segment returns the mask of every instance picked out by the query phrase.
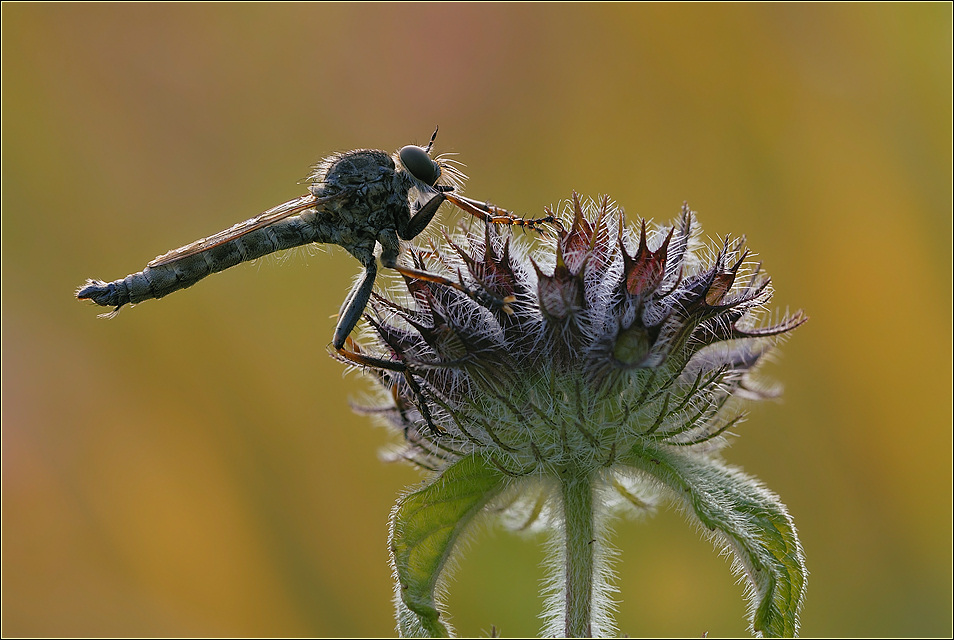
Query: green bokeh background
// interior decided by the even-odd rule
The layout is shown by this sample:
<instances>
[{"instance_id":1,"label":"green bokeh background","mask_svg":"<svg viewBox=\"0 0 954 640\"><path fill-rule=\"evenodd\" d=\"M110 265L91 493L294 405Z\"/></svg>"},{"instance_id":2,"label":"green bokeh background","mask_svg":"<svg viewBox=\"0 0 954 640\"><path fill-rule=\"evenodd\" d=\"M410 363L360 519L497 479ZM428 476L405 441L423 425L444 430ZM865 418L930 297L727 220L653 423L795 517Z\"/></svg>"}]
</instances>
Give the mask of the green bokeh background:
<instances>
[{"instance_id":1,"label":"green bokeh background","mask_svg":"<svg viewBox=\"0 0 954 640\"><path fill-rule=\"evenodd\" d=\"M636 216L670 220L687 199L710 236L745 232L777 285L776 306L806 309L811 317L765 371L787 387L783 403L758 405L725 457L761 478L786 501L798 524L812 573L802 622L805 635L951 636L951 606L951 5L903 5L9 5L2 5L3 635L103 635L393 635L386 517L400 489L419 479L415 471L376 458L391 436L348 408L367 386L326 355L334 318L358 265L341 251L238 267L160 302L148 302L107 322L71 295L86 277L120 278L159 254L299 195L309 166L331 151L422 143L439 123L438 151L458 151L470 175L467 193L531 216L571 194L609 194ZM727 564L671 510L642 522L618 521L620 630L631 635L745 635L744 604ZM536 634L541 546L493 528L476 536L450 588L450 608L460 633ZM441 223L463 214L444 208Z\"/></svg>"}]
</instances>

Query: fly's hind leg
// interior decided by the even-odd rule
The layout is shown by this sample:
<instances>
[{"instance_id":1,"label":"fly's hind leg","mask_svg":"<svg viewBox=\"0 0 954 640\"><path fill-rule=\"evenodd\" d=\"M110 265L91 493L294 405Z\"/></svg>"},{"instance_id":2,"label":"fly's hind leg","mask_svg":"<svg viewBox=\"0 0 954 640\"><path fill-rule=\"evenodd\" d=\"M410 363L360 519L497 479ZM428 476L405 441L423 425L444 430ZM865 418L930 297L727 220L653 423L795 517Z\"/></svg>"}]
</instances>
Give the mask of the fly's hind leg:
<instances>
[{"instance_id":1,"label":"fly's hind leg","mask_svg":"<svg viewBox=\"0 0 954 640\"><path fill-rule=\"evenodd\" d=\"M342 305L334 335L333 342L335 349L340 351L348 337L362 315L370 298L376 276L377 268L376 262L372 254L371 260L364 265L364 274L361 280L355 284Z\"/></svg>"},{"instance_id":2,"label":"fly's hind leg","mask_svg":"<svg viewBox=\"0 0 954 640\"><path fill-rule=\"evenodd\" d=\"M437 436L447 433L434 424L427 402L420 387L407 365L401 362L383 359L362 354L355 343L349 336L363 313L369 301L377 271L376 262L373 256L365 265L365 274L348 295L342 307L334 336L333 345L338 356L357 365L401 373L418 400L420 411L432 433ZM396 265L399 248L399 240L394 230L387 230L379 233L377 238L383 248L381 259L384 265L390 267ZM350 349L343 348L347 342Z\"/></svg>"},{"instance_id":3,"label":"fly's hind leg","mask_svg":"<svg viewBox=\"0 0 954 640\"><path fill-rule=\"evenodd\" d=\"M335 347L337 355L347 361L361 366L392 371L402 374L412 392L417 397L419 410L426 423L428 428L434 436L446 435L446 431L436 425L433 420L427 401L420 386L414 378L408 366L401 362L365 355L359 349L352 339L347 338L349 350L342 347Z\"/></svg>"}]
</instances>

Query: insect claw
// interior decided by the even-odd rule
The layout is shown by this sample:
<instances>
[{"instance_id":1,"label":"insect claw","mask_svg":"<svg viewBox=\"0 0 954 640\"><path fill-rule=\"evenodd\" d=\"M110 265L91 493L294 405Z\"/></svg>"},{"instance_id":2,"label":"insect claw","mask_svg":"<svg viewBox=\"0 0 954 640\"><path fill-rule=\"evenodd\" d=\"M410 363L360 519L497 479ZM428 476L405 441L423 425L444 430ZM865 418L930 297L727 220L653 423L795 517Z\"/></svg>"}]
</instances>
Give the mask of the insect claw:
<instances>
[{"instance_id":1,"label":"insect claw","mask_svg":"<svg viewBox=\"0 0 954 640\"><path fill-rule=\"evenodd\" d=\"M414 378L410 369L405 363L380 358L363 354L355 341L349 336L346 340L346 347L336 348L329 346L337 357L353 364L379 370L383 369L402 374L411 390L418 399L420 412L426 423L428 428L435 437L446 435L446 431L435 424L424 394L420 386Z\"/></svg>"}]
</instances>

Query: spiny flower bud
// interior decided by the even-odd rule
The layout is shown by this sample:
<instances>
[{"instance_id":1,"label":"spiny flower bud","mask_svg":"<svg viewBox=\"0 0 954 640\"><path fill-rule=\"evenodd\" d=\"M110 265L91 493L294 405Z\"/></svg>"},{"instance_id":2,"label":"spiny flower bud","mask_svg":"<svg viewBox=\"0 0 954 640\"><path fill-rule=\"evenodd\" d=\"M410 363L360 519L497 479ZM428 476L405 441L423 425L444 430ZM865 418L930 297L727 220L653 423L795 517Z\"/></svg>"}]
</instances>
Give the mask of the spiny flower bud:
<instances>
[{"instance_id":1,"label":"spiny flower bud","mask_svg":"<svg viewBox=\"0 0 954 640\"><path fill-rule=\"evenodd\" d=\"M773 295L770 280L750 257L743 238L725 238L716 249L701 244L695 215L685 205L672 227L627 226L621 209L607 198L584 202L574 193L554 234L541 239L542 250L513 237L510 228L486 224L479 234L463 229L428 251L412 253L417 270L443 274L445 281L405 278L406 294L373 298L373 346L360 349L369 364L389 362L395 366L367 367L385 389L389 405L375 410L404 436L404 446L393 455L435 472L423 490L407 495L392 514L392 553L398 584L398 617L402 633L445 633L432 592L438 578L414 564L417 537L463 523L486 506L523 504L521 490L534 488L526 520L544 514L553 530L587 539L591 578L579 584L569 573L555 578L556 585L584 592L585 622L575 622L568 597L554 597L550 632L563 635L595 635L612 631L606 583L608 553L601 514L618 503L650 509L660 491L678 500L707 533L736 555L737 566L750 580L753 631L775 635L794 634L806 575L794 527L783 505L755 480L720 462L714 452L724 443L723 434L742 419L741 401L773 394L755 380L754 372L772 345L807 319L800 311L767 323L765 308ZM456 481L463 496L485 493L440 526L420 520L427 509L454 499ZM777 549L759 540L766 521L784 544ZM556 546L566 563L577 563L570 542ZM576 531L572 503L585 512ZM443 558L426 569L440 574ZM445 559L457 534L446 540Z\"/></svg>"},{"instance_id":2,"label":"spiny flower bud","mask_svg":"<svg viewBox=\"0 0 954 640\"><path fill-rule=\"evenodd\" d=\"M616 452L630 448L634 442L645 438L681 447L708 445L741 417L733 398L766 396L750 374L776 339L805 321L801 311L765 326L758 324L773 291L759 264L750 264L743 239L725 241L717 252L699 246L696 218L686 206L674 226L649 232L644 220L638 232L626 227L622 211L607 199L584 203L575 194L568 206L571 224L547 242L553 249L536 257L499 227L487 224L481 235L463 232L434 251L430 263L417 253L417 265L458 278L490 299L513 299L505 307L478 301L443 283L406 279L410 298L401 305L378 297L374 305L378 318L371 321L387 358L403 363L421 387L419 394L402 374L382 371L378 377L394 396L395 405L385 415L408 439L402 456L436 470L464 454L479 453L512 477L546 473L567 465L582 469L612 468ZM426 401L435 429L428 428L420 407Z\"/></svg>"}]
</instances>

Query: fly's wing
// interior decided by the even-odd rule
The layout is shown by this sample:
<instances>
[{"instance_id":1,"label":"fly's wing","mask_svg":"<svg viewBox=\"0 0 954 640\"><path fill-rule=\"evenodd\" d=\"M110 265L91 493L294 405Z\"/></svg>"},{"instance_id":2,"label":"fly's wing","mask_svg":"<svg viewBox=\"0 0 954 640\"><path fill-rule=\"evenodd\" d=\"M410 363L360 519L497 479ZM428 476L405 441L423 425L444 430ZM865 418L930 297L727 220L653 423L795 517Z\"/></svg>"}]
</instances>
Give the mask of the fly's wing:
<instances>
[{"instance_id":1,"label":"fly's wing","mask_svg":"<svg viewBox=\"0 0 954 640\"><path fill-rule=\"evenodd\" d=\"M147 266L151 268L159 267L180 259L194 255L228 242L256 230L267 226L305 210L327 202L347 194L343 191L328 197L318 198L311 194L305 195L272 208L257 216L217 233L161 255L149 262Z\"/></svg>"}]
</instances>

